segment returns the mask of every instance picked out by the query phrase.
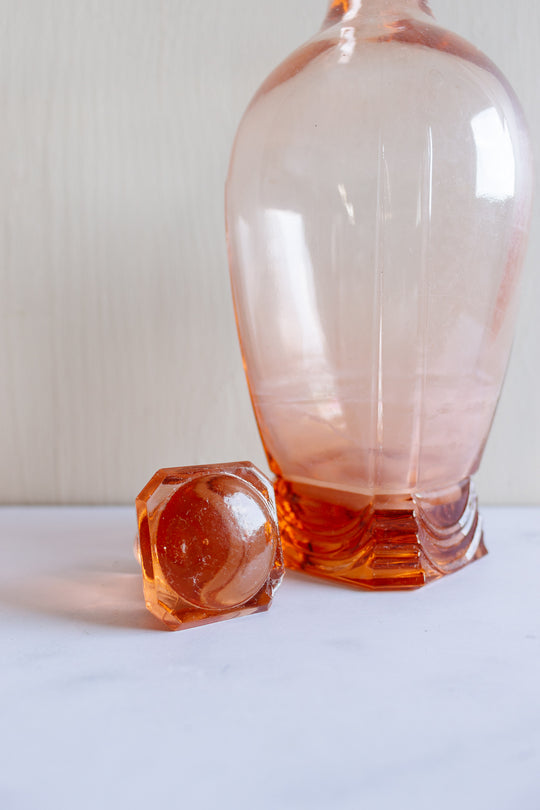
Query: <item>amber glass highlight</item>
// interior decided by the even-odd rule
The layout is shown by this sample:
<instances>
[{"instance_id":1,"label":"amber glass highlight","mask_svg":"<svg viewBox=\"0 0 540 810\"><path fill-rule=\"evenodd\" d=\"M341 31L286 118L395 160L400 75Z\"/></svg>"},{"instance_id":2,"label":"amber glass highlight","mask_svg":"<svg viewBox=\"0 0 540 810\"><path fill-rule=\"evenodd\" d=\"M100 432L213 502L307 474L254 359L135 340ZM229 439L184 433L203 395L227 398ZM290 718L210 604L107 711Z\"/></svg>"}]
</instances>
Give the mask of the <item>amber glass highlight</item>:
<instances>
[{"instance_id":1,"label":"amber glass highlight","mask_svg":"<svg viewBox=\"0 0 540 810\"><path fill-rule=\"evenodd\" d=\"M255 413L271 466L277 477L276 490L286 559L289 566L368 587L412 587L454 570L485 553L472 476L477 471L494 414L510 352L531 199L530 148L522 111L508 83L490 60L464 40L439 27L423 0L352 0L332 3L321 31L273 72L255 96L240 125L232 155L227 186L227 223L231 276L240 339Z\"/></svg>"}]
</instances>

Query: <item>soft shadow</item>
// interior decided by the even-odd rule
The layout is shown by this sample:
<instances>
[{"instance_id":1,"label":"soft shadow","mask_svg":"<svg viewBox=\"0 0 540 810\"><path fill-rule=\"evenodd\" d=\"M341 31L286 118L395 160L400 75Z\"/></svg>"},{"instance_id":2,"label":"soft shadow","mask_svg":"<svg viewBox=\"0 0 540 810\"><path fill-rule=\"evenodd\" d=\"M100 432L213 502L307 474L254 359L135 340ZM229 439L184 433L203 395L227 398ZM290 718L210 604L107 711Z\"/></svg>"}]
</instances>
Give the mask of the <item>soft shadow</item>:
<instances>
[{"instance_id":1,"label":"soft shadow","mask_svg":"<svg viewBox=\"0 0 540 810\"><path fill-rule=\"evenodd\" d=\"M415 593L419 594L427 589L431 589L436 581L426 583L425 585L411 588L392 588L388 589L382 588L369 588L329 579L287 569L285 576L285 581L293 582L308 587L317 587L353 592L359 596L371 599L379 598L399 600L405 595Z\"/></svg>"},{"instance_id":2,"label":"soft shadow","mask_svg":"<svg viewBox=\"0 0 540 810\"><path fill-rule=\"evenodd\" d=\"M294 582L306 586L327 588L329 589L348 590L357 593L362 593L369 594L383 591L370 590L347 583L324 578L287 569L284 581Z\"/></svg>"},{"instance_id":3,"label":"soft shadow","mask_svg":"<svg viewBox=\"0 0 540 810\"><path fill-rule=\"evenodd\" d=\"M72 622L115 628L142 630L168 630L146 610L142 590L142 580L136 564L130 565L127 559L125 568L136 570L104 571L86 564L64 571L58 576L43 575L23 580L3 588L0 599L3 604L14 609L37 614L46 614Z\"/></svg>"}]
</instances>

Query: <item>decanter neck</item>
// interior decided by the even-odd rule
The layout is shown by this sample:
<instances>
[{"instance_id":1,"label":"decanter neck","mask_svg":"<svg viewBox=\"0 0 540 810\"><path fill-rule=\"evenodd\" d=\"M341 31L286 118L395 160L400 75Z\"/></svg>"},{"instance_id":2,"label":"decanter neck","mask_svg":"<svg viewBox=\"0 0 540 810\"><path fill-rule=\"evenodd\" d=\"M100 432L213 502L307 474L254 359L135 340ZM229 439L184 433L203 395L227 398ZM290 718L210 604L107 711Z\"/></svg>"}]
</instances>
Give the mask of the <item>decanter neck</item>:
<instances>
[{"instance_id":1,"label":"decanter neck","mask_svg":"<svg viewBox=\"0 0 540 810\"><path fill-rule=\"evenodd\" d=\"M433 17L429 4L429 0L331 0L324 27L343 21L353 20L357 18L384 16L389 15L403 17L417 13L427 14Z\"/></svg>"}]
</instances>

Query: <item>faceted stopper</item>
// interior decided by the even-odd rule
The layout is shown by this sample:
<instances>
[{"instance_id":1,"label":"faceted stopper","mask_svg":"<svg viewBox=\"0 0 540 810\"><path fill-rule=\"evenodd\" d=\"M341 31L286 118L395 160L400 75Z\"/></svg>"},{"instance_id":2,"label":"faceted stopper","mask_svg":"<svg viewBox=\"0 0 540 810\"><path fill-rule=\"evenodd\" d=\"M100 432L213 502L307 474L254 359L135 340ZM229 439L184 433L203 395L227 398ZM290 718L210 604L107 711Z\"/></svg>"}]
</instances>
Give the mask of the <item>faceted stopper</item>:
<instances>
[{"instance_id":1,"label":"faceted stopper","mask_svg":"<svg viewBox=\"0 0 540 810\"><path fill-rule=\"evenodd\" d=\"M137 499L139 526L139 547L147 608L174 629L266 609L283 573L280 539L272 484L252 465L245 462L217 466L165 469L156 473Z\"/></svg>"}]
</instances>

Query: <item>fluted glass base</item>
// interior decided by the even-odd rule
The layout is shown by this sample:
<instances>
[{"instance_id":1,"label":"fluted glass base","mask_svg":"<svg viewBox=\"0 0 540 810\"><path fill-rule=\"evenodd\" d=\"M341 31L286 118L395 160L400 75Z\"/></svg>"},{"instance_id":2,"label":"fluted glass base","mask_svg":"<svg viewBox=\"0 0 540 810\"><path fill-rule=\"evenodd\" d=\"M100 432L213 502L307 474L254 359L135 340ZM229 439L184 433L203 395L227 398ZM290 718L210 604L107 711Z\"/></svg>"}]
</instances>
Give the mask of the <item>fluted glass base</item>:
<instances>
[{"instance_id":1,"label":"fluted glass base","mask_svg":"<svg viewBox=\"0 0 540 810\"><path fill-rule=\"evenodd\" d=\"M291 569L368 589L408 589L421 587L431 581L458 570L487 553L483 540L483 532L474 485L470 479L438 492L426 494L382 495L371 497L289 482L279 477L275 483L279 519L286 566Z\"/></svg>"}]
</instances>

